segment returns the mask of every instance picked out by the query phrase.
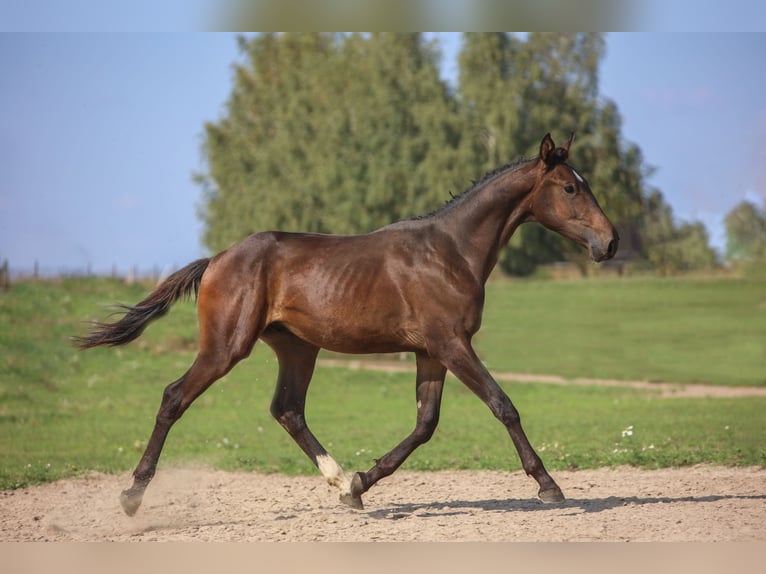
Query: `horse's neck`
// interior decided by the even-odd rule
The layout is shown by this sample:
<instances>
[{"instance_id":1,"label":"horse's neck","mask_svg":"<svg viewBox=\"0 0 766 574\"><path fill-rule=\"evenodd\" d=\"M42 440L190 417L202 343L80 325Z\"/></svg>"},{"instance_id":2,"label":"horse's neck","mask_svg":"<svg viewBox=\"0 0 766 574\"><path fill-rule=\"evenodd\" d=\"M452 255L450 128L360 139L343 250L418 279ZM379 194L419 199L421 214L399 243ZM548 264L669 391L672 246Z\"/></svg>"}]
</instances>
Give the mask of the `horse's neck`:
<instances>
[{"instance_id":1,"label":"horse's neck","mask_svg":"<svg viewBox=\"0 0 766 574\"><path fill-rule=\"evenodd\" d=\"M516 228L525 221L528 215L525 201L534 184L533 174L528 166L521 166L498 175L471 192L470 196L446 215L445 222L475 276L483 282L487 280L498 259L501 249L507 244Z\"/></svg>"}]
</instances>

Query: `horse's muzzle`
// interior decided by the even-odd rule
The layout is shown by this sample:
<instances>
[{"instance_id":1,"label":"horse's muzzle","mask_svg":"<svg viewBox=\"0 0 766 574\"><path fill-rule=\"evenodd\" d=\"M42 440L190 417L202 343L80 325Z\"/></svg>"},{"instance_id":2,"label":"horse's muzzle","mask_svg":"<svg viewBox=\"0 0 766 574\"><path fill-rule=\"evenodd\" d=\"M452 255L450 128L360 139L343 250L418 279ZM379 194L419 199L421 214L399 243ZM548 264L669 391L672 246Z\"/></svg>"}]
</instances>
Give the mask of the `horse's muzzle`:
<instances>
[{"instance_id":1,"label":"horse's muzzle","mask_svg":"<svg viewBox=\"0 0 766 574\"><path fill-rule=\"evenodd\" d=\"M611 237L607 236L604 240L591 242L590 247L590 254L592 259L596 262L600 262L608 260L612 258L616 255L618 248L620 239L617 231L613 229L612 232Z\"/></svg>"}]
</instances>

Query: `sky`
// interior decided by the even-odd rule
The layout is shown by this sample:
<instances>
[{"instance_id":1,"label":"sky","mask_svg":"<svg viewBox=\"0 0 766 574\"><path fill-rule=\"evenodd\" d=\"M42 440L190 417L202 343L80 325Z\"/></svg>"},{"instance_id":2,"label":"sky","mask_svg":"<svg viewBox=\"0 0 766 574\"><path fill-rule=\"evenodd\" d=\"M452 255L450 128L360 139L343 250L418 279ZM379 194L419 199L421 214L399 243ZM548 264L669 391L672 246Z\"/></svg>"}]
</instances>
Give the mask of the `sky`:
<instances>
[{"instance_id":1,"label":"sky","mask_svg":"<svg viewBox=\"0 0 766 574\"><path fill-rule=\"evenodd\" d=\"M167 272L207 253L199 240L203 229L197 215L202 192L192 176L204 168L201 147L204 123L221 119L232 85L232 64L241 60L235 34L227 33L0 33L0 258L8 258L13 272L28 272L37 263L43 273L71 272L124 273L133 266L141 272ZM647 183L661 191L680 221L702 220L708 229L713 245L721 251L725 243L722 221L728 211L745 198L766 207L766 74L763 69L766 52L766 33L608 33L607 54L600 70L600 95L615 102L623 119L623 138L641 147L646 163L657 169ZM460 34L440 33L445 79L454 81ZM763 22L763 2L754 17Z\"/></svg>"}]
</instances>

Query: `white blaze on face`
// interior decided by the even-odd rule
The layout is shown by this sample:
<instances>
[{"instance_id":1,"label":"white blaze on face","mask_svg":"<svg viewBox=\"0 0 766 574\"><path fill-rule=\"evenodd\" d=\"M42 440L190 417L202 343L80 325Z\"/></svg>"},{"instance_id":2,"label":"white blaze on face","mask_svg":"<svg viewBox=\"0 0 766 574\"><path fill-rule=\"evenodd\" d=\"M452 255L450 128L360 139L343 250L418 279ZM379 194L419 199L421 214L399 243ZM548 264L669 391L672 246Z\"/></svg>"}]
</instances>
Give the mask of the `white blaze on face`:
<instances>
[{"instance_id":1,"label":"white blaze on face","mask_svg":"<svg viewBox=\"0 0 766 574\"><path fill-rule=\"evenodd\" d=\"M343 470L337 462L329 455L319 455L316 460L318 468L329 484L340 489L342 494L350 494L350 489L351 481L345 474Z\"/></svg>"},{"instance_id":2,"label":"white blaze on face","mask_svg":"<svg viewBox=\"0 0 766 574\"><path fill-rule=\"evenodd\" d=\"M578 182L583 183L584 183L584 179L580 176L578 172L572 168L571 169L571 170Z\"/></svg>"}]
</instances>

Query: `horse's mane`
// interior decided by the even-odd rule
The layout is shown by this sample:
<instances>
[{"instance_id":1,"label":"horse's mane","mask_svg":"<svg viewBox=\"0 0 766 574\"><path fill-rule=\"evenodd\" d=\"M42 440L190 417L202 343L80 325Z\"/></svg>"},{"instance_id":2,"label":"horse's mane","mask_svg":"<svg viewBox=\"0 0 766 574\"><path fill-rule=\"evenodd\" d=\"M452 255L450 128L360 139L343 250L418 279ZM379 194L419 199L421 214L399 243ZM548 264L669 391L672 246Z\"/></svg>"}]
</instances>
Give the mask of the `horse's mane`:
<instances>
[{"instance_id":1,"label":"horse's mane","mask_svg":"<svg viewBox=\"0 0 766 574\"><path fill-rule=\"evenodd\" d=\"M466 198L470 196L477 190L481 188L491 180L500 175L509 171L512 171L537 159L535 158L521 158L517 160L495 168L487 172L479 179L473 181L471 186L462 192L456 195L452 195L443 205L426 214L413 217L410 219L415 220L425 219L436 216L463 202Z\"/></svg>"}]
</instances>

